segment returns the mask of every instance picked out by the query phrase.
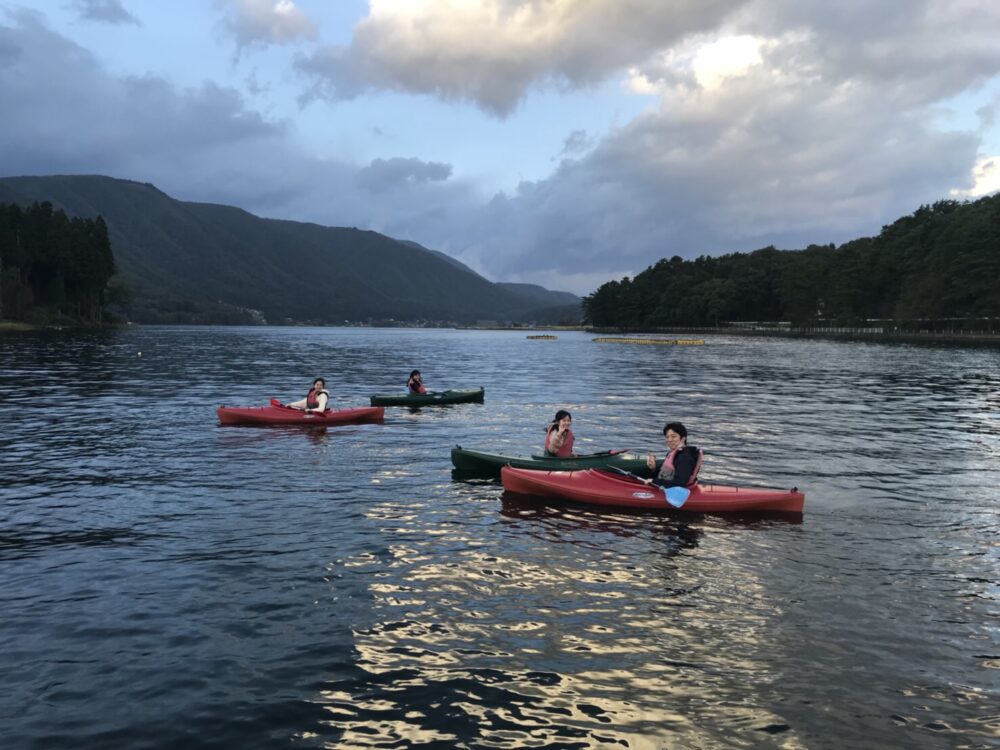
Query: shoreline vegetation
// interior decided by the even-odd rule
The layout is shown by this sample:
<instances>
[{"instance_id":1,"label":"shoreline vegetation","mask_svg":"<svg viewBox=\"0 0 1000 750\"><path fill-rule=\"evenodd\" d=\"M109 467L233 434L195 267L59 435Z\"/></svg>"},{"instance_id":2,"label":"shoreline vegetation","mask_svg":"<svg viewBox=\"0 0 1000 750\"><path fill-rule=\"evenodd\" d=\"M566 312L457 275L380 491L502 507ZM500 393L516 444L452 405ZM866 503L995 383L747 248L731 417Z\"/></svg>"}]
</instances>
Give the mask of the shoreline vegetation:
<instances>
[{"instance_id":1,"label":"shoreline vegetation","mask_svg":"<svg viewBox=\"0 0 1000 750\"><path fill-rule=\"evenodd\" d=\"M607 282L584 299L585 318L595 327L642 331L664 328L737 326L766 332L799 335L810 333L907 338L991 336L1000 331L1000 194L970 202L938 201L884 227L876 237L856 239L840 245L812 245L803 250L780 250L772 246L753 251L685 260L680 257L665 258L633 277Z\"/></svg>"},{"instance_id":2,"label":"shoreline vegetation","mask_svg":"<svg viewBox=\"0 0 1000 750\"><path fill-rule=\"evenodd\" d=\"M116 272L107 225L99 215L96 219L71 217L48 202L36 202L23 209L19 205L0 203L0 321L45 327L100 326L108 321L107 308L110 304L127 302L127 291L120 285L110 283Z\"/></svg>"}]
</instances>

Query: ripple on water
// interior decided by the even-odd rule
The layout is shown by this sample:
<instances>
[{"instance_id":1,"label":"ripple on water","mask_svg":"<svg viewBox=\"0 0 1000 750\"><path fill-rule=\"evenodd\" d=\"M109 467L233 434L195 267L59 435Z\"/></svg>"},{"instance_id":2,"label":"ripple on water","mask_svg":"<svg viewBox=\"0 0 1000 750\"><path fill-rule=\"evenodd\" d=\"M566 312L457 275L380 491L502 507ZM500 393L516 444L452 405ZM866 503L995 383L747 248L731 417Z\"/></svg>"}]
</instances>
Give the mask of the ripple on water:
<instances>
[{"instance_id":1,"label":"ripple on water","mask_svg":"<svg viewBox=\"0 0 1000 750\"><path fill-rule=\"evenodd\" d=\"M151 328L93 333L0 335L0 571L0 665L8 679L0 699L0 747L86 748L310 746L545 747L988 747L1000 736L997 627L1000 457L1000 355L996 351L718 337L697 348L595 345L585 333L565 332L542 348L521 333L437 330ZM558 407L571 410L580 450L662 450L662 422L680 418L706 453L704 473L716 481L804 488L807 512L798 518L606 511L506 495L496 482L453 480L448 450L455 445L521 454L538 451L545 425ZM387 409L385 423L314 430L219 428L212 411L219 404L297 398L315 375L326 375L336 405L365 405L370 393L400 390L411 368L420 367L431 388L486 386L486 403L423 410ZM58 383L58 407L40 409L29 383Z\"/></svg>"}]
</instances>

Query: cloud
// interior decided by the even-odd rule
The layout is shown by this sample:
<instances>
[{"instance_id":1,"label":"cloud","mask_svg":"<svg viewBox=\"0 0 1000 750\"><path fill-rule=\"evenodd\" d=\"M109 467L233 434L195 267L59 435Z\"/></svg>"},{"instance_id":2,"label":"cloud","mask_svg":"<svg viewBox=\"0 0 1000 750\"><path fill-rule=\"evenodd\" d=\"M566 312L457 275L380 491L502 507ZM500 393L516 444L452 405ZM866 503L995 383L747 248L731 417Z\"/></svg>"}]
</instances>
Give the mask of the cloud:
<instances>
[{"instance_id":1,"label":"cloud","mask_svg":"<svg viewBox=\"0 0 1000 750\"><path fill-rule=\"evenodd\" d=\"M312 20L290 0L216 0L225 13L221 23L222 29L236 40L237 48L241 50L251 46L263 46L288 44L317 38L317 29Z\"/></svg>"},{"instance_id":2,"label":"cloud","mask_svg":"<svg viewBox=\"0 0 1000 750\"><path fill-rule=\"evenodd\" d=\"M137 18L127 11L119 0L77 0L72 5L78 12L81 20L115 24L130 24L141 25Z\"/></svg>"},{"instance_id":3,"label":"cloud","mask_svg":"<svg viewBox=\"0 0 1000 750\"><path fill-rule=\"evenodd\" d=\"M592 0L583 4L575 0L449 0L371 0L369 15L357 25L350 46L328 46L298 59L298 67L314 81L310 96L344 100L377 89L427 94L454 101L469 101L497 116L508 116L533 85L546 84L573 88L591 85L696 31L706 31L717 25L735 6L730 0L676 0L652 3L647 0Z\"/></svg>"},{"instance_id":4,"label":"cloud","mask_svg":"<svg viewBox=\"0 0 1000 750\"><path fill-rule=\"evenodd\" d=\"M430 182L447 180L452 171L451 165L438 162L425 162L415 158L394 157L389 159L375 159L369 165L358 172L356 180L358 185L374 194L403 186Z\"/></svg>"},{"instance_id":5,"label":"cloud","mask_svg":"<svg viewBox=\"0 0 1000 750\"><path fill-rule=\"evenodd\" d=\"M987 156L978 159L972 169L971 176L972 186L966 189L955 189L950 192L952 196L958 198L977 198L1000 191L1000 156Z\"/></svg>"},{"instance_id":6,"label":"cloud","mask_svg":"<svg viewBox=\"0 0 1000 750\"><path fill-rule=\"evenodd\" d=\"M400 236L440 236L439 223L474 212L473 186L450 178L451 165L415 159L380 159L363 170L367 186L358 185L358 165L345 160L312 157L297 141L293 123L268 118L253 109L239 91L209 81L193 88L180 88L158 75L121 76L110 73L95 55L49 28L40 13L19 9L0 22L0 109L4 114L4 126L0 130L0 175L97 174L150 182L176 198L238 206L259 215L339 226L357 226ZM395 183L409 190L388 189Z\"/></svg>"},{"instance_id":7,"label":"cloud","mask_svg":"<svg viewBox=\"0 0 1000 750\"><path fill-rule=\"evenodd\" d=\"M750 250L768 245L797 248L877 233L884 223L947 195L956 185L972 196L989 190L997 177L996 161L976 158L981 136L976 130L943 132L933 126L940 103L1000 73L1000 48L987 42L1000 35L1000 11L983 13L967 4L922 3L915 14L882 12L857 33L857 19L843 25L787 11L781 24L765 13L768 23L737 21L715 35L695 35L633 68L632 75L661 97L659 106L613 132L577 160L565 159L551 176L497 196L471 223L466 260L494 278L551 279L585 270L609 278L627 268L636 273L660 258ZM712 75L701 75L697 63L707 46L718 56L720 39L752 38L742 54L711 66ZM967 46L952 39L947 56L934 34L967 28ZM928 48L930 61L916 59L911 49Z\"/></svg>"},{"instance_id":8,"label":"cloud","mask_svg":"<svg viewBox=\"0 0 1000 750\"><path fill-rule=\"evenodd\" d=\"M578 129L572 131L564 140L563 146L559 156L562 157L576 155L584 152L593 145L593 141L583 129Z\"/></svg>"},{"instance_id":9,"label":"cloud","mask_svg":"<svg viewBox=\"0 0 1000 750\"><path fill-rule=\"evenodd\" d=\"M183 187L188 196L202 185L215 182L221 187L216 201L227 195L225 174L247 174L268 164L278 176L283 170L271 158L287 155L287 123L270 121L248 107L239 91L208 82L196 88L180 89L159 76L116 76L109 74L93 54L49 29L40 15L27 10L13 13L11 25L0 25L0 105L5 125L0 131L0 174L96 173L153 181L163 188ZM259 174L244 192L282 182L280 177Z\"/></svg>"}]
</instances>

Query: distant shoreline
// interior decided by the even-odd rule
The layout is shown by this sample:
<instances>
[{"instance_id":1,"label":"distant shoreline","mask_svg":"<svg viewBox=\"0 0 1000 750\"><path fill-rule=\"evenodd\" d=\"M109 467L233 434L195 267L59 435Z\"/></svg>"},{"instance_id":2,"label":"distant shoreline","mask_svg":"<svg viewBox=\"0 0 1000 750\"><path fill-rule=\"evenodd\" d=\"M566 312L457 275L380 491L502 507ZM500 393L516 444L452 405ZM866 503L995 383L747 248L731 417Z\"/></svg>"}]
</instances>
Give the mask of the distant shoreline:
<instances>
[{"instance_id":1,"label":"distant shoreline","mask_svg":"<svg viewBox=\"0 0 1000 750\"><path fill-rule=\"evenodd\" d=\"M113 329L123 327L128 324L119 322L85 323L74 322L57 324L38 324L15 321L0 321L0 332L23 331L52 331L75 330L88 331Z\"/></svg>"},{"instance_id":2,"label":"distant shoreline","mask_svg":"<svg viewBox=\"0 0 1000 750\"><path fill-rule=\"evenodd\" d=\"M587 333L604 334L669 334L690 333L731 336L841 340L893 343L985 344L1000 345L1000 333L978 332L882 331L848 327L824 329L819 328L799 329L751 329L712 327L673 327L665 328L586 328Z\"/></svg>"},{"instance_id":3,"label":"distant shoreline","mask_svg":"<svg viewBox=\"0 0 1000 750\"><path fill-rule=\"evenodd\" d=\"M840 328L779 329L773 328L693 327L631 328L568 326L457 326L395 326L401 329L406 328L493 331L527 333L542 331L575 331L598 335L668 335L672 336L696 334L700 337L705 335L878 342L891 343L1000 345L1000 333L980 332L881 331L870 329L844 327ZM120 328L133 325L147 327L166 326L215 327L226 324L185 324L175 323L153 324L106 324L99 326L63 325L39 325L0 320L0 332L56 330L91 330L103 328ZM383 327L377 326L320 325L304 326L307 327L334 328ZM287 328L304 327L295 325L273 326Z\"/></svg>"}]
</instances>

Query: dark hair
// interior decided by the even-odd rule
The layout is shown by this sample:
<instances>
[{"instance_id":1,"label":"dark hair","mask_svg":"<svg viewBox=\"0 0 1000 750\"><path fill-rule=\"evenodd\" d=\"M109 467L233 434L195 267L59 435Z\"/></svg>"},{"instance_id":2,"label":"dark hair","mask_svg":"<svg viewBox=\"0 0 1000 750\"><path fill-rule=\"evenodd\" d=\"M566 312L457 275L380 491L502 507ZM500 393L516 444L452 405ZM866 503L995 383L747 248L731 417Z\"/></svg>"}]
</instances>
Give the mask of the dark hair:
<instances>
[{"instance_id":1,"label":"dark hair","mask_svg":"<svg viewBox=\"0 0 1000 750\"><path fill-rule=\"evenodd\" d=\"M410 374L408 379L412 379L415 375L420 375L420 371L415 369Z\"/></svg>"},{"instance_id":2,"label":"dark hair","mask_svg":"<svg viewBox=\"0 0 1000 750\"><path fill-rule=\"evenodd\" d=\"M568 417L572 419L571 415L568 411L564 410L558 410L556 413L554 418L547 431L550 432L558 427L558 423L559 423L561 419Z\"/></svg>"},{"instance_id":3,"label":"dark hair","mask_svg":"<svg viewBox=\"0 0 1000 750\"><path fill-rule=\"evenodd\" d=\"M671 430L678 434L681 438L686 439L688 435L688 431L682 423L678 422L668 422L663 429L663 434L666 435L667 431Z\"/></svg>"},{"instance_id":4,"label":"dark hair","mask_svg":"<svg viewBox=\"0 0 1000 750\"><path fill-rule=\"evenodd\" d=\"M320 377L315 377L313 383L314 387L317 382L318 382L322 384L322 388L326 389L325 388L325 382L324 378Z\"/></svg>"}]
</instances>

